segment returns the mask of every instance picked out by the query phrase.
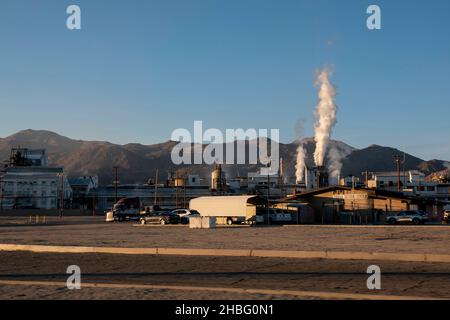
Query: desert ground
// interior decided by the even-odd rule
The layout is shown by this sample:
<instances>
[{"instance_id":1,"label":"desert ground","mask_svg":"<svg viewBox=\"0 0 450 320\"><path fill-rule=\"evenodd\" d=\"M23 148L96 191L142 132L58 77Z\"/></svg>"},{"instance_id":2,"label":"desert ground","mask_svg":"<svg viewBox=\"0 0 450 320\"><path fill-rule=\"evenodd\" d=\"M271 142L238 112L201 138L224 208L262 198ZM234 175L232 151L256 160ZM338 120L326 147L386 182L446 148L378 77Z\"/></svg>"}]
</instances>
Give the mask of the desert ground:
<instances>
[{"instance_id":1,"label":"desert ground","mask_svg":"<svg viewBox=\"0 0 450 320\"><path fill-rule=\"evenodd\" d=\"M292 226L249 227L245 226L223 227L215 229L190 229L186 226L181 225L153 226L140 226L131 222L121 223L105 223L103 217L47 217L47 224L31 225L27 217L0 217L0 243L20 244L132 247L206 248L229 249L303 250L308 251L322 250L341 251L369 251L378 252L450 254L450 248L447 244L450 239L450 226L446 225L414 226L403 225L391 226L386 225L378 226L310 226L306 225Z\"/></svg>"},{"instance_id":2,"label":"desert ground","mask_svg":"<svg viewBox=\"0 0 450 320\"><path fill-rule=\"evenodd\" d=\"M250 299L319 299L324 298L307 292L339 293L343 299L352 294L450 299L450 263L435 263L341 260L203 256L171 256L149 255L40 253L0 251L0 299ZM450 226L310 226L228 227L206 230L194 230L184 226L137 226L133 223L105 223L103 217L51 217L46 219L45 224L30 224L27 217L1 217L0 222L0 244L25 244L85 246L193 248L294 250L367 251L399 253L426 253L449 254ZM66 270L68 265L79 265L82 273L82 290L68 290L64 285L67 278ZM382 290L367 290L367 267L373 264L380 266L382 274Z\"/></svg>"}]
</instances>

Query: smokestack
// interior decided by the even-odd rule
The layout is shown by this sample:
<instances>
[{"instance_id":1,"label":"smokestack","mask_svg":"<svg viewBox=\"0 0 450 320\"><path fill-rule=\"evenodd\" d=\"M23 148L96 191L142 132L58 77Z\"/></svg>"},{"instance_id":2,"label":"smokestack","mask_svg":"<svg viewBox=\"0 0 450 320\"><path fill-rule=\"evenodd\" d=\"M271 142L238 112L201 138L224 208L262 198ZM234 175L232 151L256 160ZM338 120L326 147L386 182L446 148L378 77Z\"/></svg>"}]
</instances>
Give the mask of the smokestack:
<instances>
[{"instance_id":1,"label":"smokestack","mask_svg":"<svg viewBox=\"0 0 450 320\"><path fill-rule=\"evenodd\" d=\"M308 189L309 178L308 175L308 169L305 165L304 170L304 175L305 181L304 179L306 189Z\"/></svg>"},{"instance_id":2,"label":"smokestack","mask_svg":"<svg viewBox=\"0 0 450 320\"><path fill-rule=\"evenodd\" d=\"M336 89L330 81L330 72L326 66L323 70L318 73L316 81L316 85L320 88L318 94L319 100L314 113L316 119L315 126L315 134L316 148L314 154L314 159L316 166L320 167L324 165L324 159L329 142L332 130L336 122L337 107L334 101L336 94Z\"/></svg>"}]
</instances>

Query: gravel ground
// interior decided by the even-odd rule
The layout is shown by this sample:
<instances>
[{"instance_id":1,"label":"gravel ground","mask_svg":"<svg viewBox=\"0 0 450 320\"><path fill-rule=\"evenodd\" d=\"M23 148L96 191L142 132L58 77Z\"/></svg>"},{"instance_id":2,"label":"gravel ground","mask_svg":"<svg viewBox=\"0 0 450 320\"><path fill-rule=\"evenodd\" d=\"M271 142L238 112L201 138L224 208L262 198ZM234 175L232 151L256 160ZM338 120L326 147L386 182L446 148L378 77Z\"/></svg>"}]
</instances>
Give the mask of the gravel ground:
<instances>
[{"instance_id":1,"label":"gravel ground","mask_svg":"<svg viewBox=\"0 0 450 320\"><path fill-rule=\"evenodd\" d=\"M63 254L16 252L0 252L0 299L189 299L289 299L308 298L282 295L195 291L133 288L134 285L188 286L201 287L283 290L297 290L304 291L428 297L437 298L450 298L450 264L428 263L344 261L280 259L269 258L158 256L95 254ZM1 284L1 280L26 281L55 281L65 283L68 276L66 272L67 266L77 264L81 270L82 290L68 290L62 286L6 285ZM380 266L382 274L381 282L382 290L368 291L366 284L368 276L366 272L370 263ZM83 283L127 284L131 288L83 288Z\"/></svg>"},{"instance_id":2,"label":"gravel ground","mask_svg":"<svg viewBox=\"0 0 450 320\"><path fill-rule=\"evenodd\" d=\"M140 256L97 254L59 254L20 252L0 252L0 280L66 281L66 267L73 264L80 265L82 272L82 281L89 283L172 285L182 286L314 291L327 292L373 294L366 286L367 275L366 271L369 264L378 264L382 270L382 289L374 294L450 298L450 264L424 263L280 259L267 258L154 256ZM132 223L105 223L102 217L49 217L44 224L30 224L26 217L0 217L0 243L87 246L250 249L361 251L450 254L450 248L447 244L450 239L450 228L446 226L322 226L224 227L208 230L192 230L185 226L137 226ZM190 291L165 289L119 288L85 288L81 290L70 291L62 287L26 285L0 285L0 299L245 299L299 299L291 296L249 293Z\"/></svg>"},{"instance_id":3,"label":"gravel ground","mask_svg":"<svg viewBox=\"0 0 450 320\"><path fill-rule=\"evenodd\" d=\"M447 244L450 239L450 226L298 226L248 227L225 227L207 230L190 229L186 226L136 226L132 223L109 223L103 222L103 217L65 217L61 219L54 217L48 219L47 224L35 225L26 225L27 218L14 218L0 217L0 243L19 244L36 244L90 246L137 247L217 248L236 249L306 250L363 251L410 253L425 253L450 254L450 248Z\"/></svg>"},{"instance_id":4,"label":"gravel ground","mask_svg":"<svg viewBox=\"0 0 450 320\"><path fill-rule=\"evenodd\" d=\"M216 298L220 300L272 300L276 299L289 300L299 299L291 296L278 296L258 294L248 294L224 292L211 294L211 292L156 289L137 289L129 288L125 289L109 288L103 288L99 289L91 288L84 288L81 290L68 290L63 287L31 286L6 286L0 285L0 298L6 300L85 300L99 299L104 300L210 300ZM307 296L302 299L308 299Z\"/></svg>"}]
</instances>

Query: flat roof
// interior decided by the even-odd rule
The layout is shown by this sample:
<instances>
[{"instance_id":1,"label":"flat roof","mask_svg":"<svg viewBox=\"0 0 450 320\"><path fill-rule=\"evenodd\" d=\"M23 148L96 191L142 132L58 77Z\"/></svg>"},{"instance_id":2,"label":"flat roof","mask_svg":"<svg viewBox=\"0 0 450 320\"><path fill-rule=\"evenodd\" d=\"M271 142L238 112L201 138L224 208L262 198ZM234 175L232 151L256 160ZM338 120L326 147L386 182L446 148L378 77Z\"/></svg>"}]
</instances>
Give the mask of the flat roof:
<instances>
[{"instance_id":1,"label":"flat roof","mask_svg":"<svg viewBox=\"0 0 450 320\"><path fill-rule=\"evenodd\" d=\"M297 194L293 196L284 198L279 200L280 202L295 201L301 199L305 199L316 195L339 190L348 191L354 190L367 192L370 198L391 198L410 201L435 202L439 203L443 201L441 201L419 197L405 195L404 193L400 192L384 190L377 189L361 188L354 188L343 186L329 186L331 187L326 187L309 191L307 192Z\"/></svg>"},{"instance_id":2,"label":"flat roof","mask_svg":"<svg viewBox=\"0 0 450 320\"><path fill-rule=\"evenodd\" d=\"M30 166L15 166L13 167L9 167L5 169L6 174L10 174L8 173L14 174L35 173L62 173L64 168L60 167L50 167Z\"/></svg>"}]
</instances>

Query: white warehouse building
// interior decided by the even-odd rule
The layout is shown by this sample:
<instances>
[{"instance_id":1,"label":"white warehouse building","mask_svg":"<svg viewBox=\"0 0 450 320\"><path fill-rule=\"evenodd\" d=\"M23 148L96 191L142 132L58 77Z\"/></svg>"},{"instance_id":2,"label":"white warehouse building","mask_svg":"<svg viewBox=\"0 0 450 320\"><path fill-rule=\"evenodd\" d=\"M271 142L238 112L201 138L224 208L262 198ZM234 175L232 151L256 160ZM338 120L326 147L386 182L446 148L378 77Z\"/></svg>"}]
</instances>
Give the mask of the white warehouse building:
<instances>
[{"instance_id":1,"label":"white warehouse building","mask_svg":"<svg viewBox=\"0 0 450 320\"><path fill-rule=\"evenodd\" d=\"M57 209L61 204L61 200L66 201L70 200L72 195L72 191L67 179L63 172L63 168L59 167L47 167L48 161L44 150L29 150L23 149L19 156L23 158L18 166L13 157L10 164L5 170L1 179L0 190L0 206L4 209L36 208L37 209ZM33 156L28 162L27 155ZM41 159L36 159L36 155L40 155Z\"/></svg>"}]
</instances>

